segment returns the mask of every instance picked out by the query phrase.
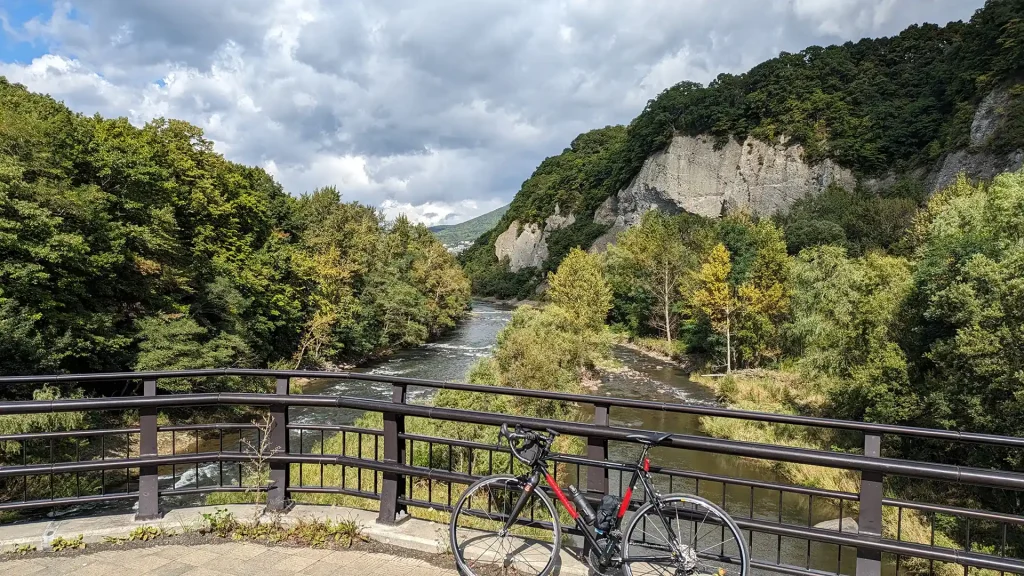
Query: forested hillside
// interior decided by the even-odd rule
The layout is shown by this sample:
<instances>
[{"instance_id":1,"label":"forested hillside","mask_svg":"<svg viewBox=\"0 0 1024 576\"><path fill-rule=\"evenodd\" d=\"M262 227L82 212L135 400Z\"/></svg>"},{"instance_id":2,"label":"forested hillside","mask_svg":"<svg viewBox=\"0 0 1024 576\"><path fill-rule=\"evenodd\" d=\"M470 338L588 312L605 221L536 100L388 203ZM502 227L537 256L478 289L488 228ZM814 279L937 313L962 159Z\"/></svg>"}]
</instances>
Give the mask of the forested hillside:
<instances>
[{"instance_id":1,"label":"forested hillside","mask_svg":"<svg viewBox=\"0 0 1024 576\"><path fill-rule=\"evenodd\" d=\"M126 120L79 116L60 103L0 79L0 374L229 366L306 366L357 359L424 341L452 327L468 306L469 284L455 261L427 229L402 219L389 224L371 207L343 202L336 190L328 188L292 198L265 171L226 161L196 127L177 120L156 120L139 129Z\"/></svg>"},{"instance_id":2,"label":"forested hillside","mask_svg":"<svg viewBox=\"0 0 1024 576\"><path fill-rule=\"evenodd\" d=\"M484 214L458 224L429 227L446 247L453 249L466 242L472 243L477 238L491 229L510 208L506 205Z\"/></svg>"},{"instance_id":3,"label":"forested hillside","mask_svg":"<svg viewBox=\"0 0 1024 576\"><path fill-rule=\"evenodd\" d=\"M967 23L914 25L895 37L863 40L830 47L809 47L797 53L783 53L740 75L722 74L707 86L684 81L660 93L628 127L608 127L581 135L562 154L546 159L525 183L499 224L467 251L464 259L477 291L502 296L527 295L541 278L540 271L528 270L513 274L495 258L494 241L513 221L540 223L558 208L577 215L573 226L561 230L544 269L552 270L572 245L589 245L605 228L592 221L598 204L627 185L651 155L667 146L675 135L706 135L721 144L750 137L769 142L784 141L803 147L805 161L812 164L828 158L860 177L891 177L888 185L856 192L868 201L887 196L922 202L919 168L930 171L946 153L971 147L971 123L979 103L996 89L1006 90L1009 98L1002 111L1008 120L974 150L1002 154L1020 148L1024 131L1024 0L991 0ZM892 183L906 175L912 180L893 187Z\"/></svg>"}]
</instances>

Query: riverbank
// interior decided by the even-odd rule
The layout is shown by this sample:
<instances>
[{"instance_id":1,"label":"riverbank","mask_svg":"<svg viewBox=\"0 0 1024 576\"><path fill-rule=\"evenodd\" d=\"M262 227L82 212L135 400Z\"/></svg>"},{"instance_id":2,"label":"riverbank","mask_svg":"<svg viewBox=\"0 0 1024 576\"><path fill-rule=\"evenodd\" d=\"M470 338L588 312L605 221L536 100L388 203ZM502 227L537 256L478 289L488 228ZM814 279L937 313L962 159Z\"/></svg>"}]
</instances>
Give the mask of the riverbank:
<instances>
[{"instance_id":1,"label":"riverbank","mask_svg":"<svg viewBox=\"0 0 1024 576\"><path fill-rule=\"evenodd\" d=\"M655 338L636 337L620 332L610 332L613 343L661 361L671 363L684 370L695 370L699 364L698 355L686 353L679 348L675 344L669 345L666 340Z\"/></svg>"},{"instance_id":2,"label":"riverbank","mask_svg":"<svg viewBox=\"0 0 1024 576\"><path fill-rule=\"evenodd\" d=\"M517 307L523 305L529 305L539 307L543 305L542 301L530 299L501 299L493 297L478 296L474 296L472 300L504 306Z\"/></svg>"},{"instance_id":3,"label":"riverbank","mask_svg":"<svg viewBox=\"0 0 1024 576\"><path fill-rule=\"evenodd\" d=\"M749 370L720 377L691 375L691 380L705 387L729 408L782 414L823 416L826 411L827 387L838 384L822 378L811 379L795 372L779 370ZM847 450L857 452L860 446L854 446L850 437L829 429L714 417L702 416L699 424L710 437L825 451ZM787 462L750 459L751 464L773 470L794 484L850 493L860 493L860 474L853 471ZM883 510L883 537L902 541L951 548L960 547L949 535L938 530L933 531L930 520L916 510L903 510L901 518L897 509L886 506ZM940 576L957 576L962 573L962 567L951 564L935 564L934 573ZM918 559L905 559L903 567L910 572L929 569L928 562ZM855 502L843 509L846 515L856 515L859 509ZM887 496L898 498L902 496L887 489Z\"/></svg>"}]
</instances>

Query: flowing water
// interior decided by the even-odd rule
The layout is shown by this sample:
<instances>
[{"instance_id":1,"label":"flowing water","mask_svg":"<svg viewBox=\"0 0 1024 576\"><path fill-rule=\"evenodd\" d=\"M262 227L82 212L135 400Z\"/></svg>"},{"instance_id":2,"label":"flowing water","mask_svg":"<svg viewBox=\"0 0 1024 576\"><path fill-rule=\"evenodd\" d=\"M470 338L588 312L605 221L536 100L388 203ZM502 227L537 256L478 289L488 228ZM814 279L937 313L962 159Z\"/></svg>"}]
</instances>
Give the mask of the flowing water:
<instances>
[{"instance_id":1,"label":"flowing water","mask_svg":"<svg viewBox=\"0 0 1024 576\"><path fill-rule=\"evenodd\" d=\"M364 366L356 371L435 380L465 382L471 365L491 353L498 333L511 318L512 307L477 301L467 319L439 341L396 353L388 359ZM695 493L725 506L732 515L804 525L835 519L838 513L834 502L809 501L807 497L765 489L756 489L707 481L675 479L670 487L666 476L655 477L662 491ZM613 347L613 355L623 369L604 373L597 395L681 403L714 404L714 397L676 366L623 347ZM855 552L844 549L840 558L835 547L758 534L753 539L754 557L834 572L841 563L843 573L853 573ZM667 448L654 448L649 456L652 462L661 467L786 484L770 469L737 457ZM611 425L705 436L697 415L613 407L610 416ZM160 479L161 489L236 483L240 470L235 466L214 464L184 467L163 471ZM302 393L349 396L385 400L390 399L391 389L389 384L343 380L312 380L302 385ZM289 420L298 424L352 424L361 414L359 410L292 407ZM635 462L637 445L612 441L609 448L612 461ZM408 393L410 402L429 403L434 391L410 386ZM620 495L627 480L612 470L609 481L611 491ZM200 504L201 496L182 496L169 505ZM198 450L217 450L218 446L201 443Z\"/></svg>"},{"instance_id":2,"label":"flowing water","mask_svg":"<svg viewBox=\"0 0 1024 576\"><path fill-rule=\"evenodd\" d=\"M477 300L469 317L454 331L438 342L400 352L384 361L365 366L360 371L382 374L465 383L469 369L474 362L490 354L498 333L511 318L512 308ZM678 367L624 347L614 347L612 353L623 369L604 373L597 394L625 398L710 405L715 403L713 395L705 388L691 381L687 373ZM675 479L670 489L677 492L695 493L724 506L731 514L806 526L837 518L836 502L811 501L805 496L732 485L725 487L717 482ZM785 484L785 480L766 467L738 457L669 448L655 448L650 455L651 462L662 467ZM840 562L836 547L814 544L809 547L806 540L780 539L758 533L753 540L754 557L773 562L780 558L784 562L834 572ZM704 436L699 417L686 414L612 407L610 414L611 425ZM303 393L353 396L386 400L391 396L391 385L356 381L315 380L303 386ZM360 411L339 409L293 408L290 417L292 422L310 424L350 424L361 415ZM637 446L629 443L612 442L609 447L611 459L620 462L636 461ZM429 403L433 390L409 387L409 399L413 402ZM623 485L629 481L612 470L609 481L612 492L621 495ZM852 573L855 564L853 551L843 549L841 561L843 572ZM667 477L658 477L659 487L667 493L669 487Z\"/></svg>"}]
</instances>

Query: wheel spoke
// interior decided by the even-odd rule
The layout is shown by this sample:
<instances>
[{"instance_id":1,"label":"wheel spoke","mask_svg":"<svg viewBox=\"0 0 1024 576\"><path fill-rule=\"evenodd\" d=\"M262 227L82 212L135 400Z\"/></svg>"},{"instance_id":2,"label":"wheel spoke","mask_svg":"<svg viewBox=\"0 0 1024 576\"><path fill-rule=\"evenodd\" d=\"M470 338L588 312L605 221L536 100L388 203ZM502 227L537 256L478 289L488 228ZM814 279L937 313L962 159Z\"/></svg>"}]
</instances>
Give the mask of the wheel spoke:
<instances>
[{"instance_id":1,"label":"wheel spoke","mask_svg":"<svg viewBox=\"0 0 1024 576\"><path fill-rule=\"evenodd\" d=\"M622 550L624 576L637 576L649 574L674 575L702 568L711 568L711 573L717 571L718 563L740 564L740 570L728 569L731 576L747 576L749 569L749 554L739 529L718 506L698 497L671 497L663 502L660 511L649 504L642 508L627 527ZM720 527L723 531L723 538L712 537ZM663 539L667 546L662 546L649 540ZM717 551L711 552L710 563L708 551L722 547L722 554ZM648 523L653 523L654 528L646 528ZM737 551L733 553L733 540ZM711 544L710 535L716 542ZM691 529L694 535L686 534Z\"/></svg>"}]
</instances>

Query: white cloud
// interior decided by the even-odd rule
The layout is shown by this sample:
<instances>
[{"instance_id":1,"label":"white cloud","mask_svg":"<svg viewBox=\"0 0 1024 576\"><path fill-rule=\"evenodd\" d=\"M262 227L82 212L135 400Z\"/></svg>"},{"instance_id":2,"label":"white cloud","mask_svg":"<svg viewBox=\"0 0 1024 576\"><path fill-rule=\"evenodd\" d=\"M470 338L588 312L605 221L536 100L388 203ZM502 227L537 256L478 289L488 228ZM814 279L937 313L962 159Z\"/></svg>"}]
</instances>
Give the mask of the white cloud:
<instances>
[{"instance_id":1,"label":"white cloud","mask_svg":"<svg viewBox=\"0 0 1024 576\"><path fill-rule=\"evenodd\" d=\"M865 34L890 34L920 20L941 21L968 17L983 0L677 0L488 0L352 0L340 3L323 0L132 0L74 0L56 2L53 12L16 27L7 21L5 34L46 46L49 53L27 63L0 63L0 74L62 100L81 112L127 117L137 125L159 116L185 119L203 128L222 153L234 160L266 167L293 194L335 184L346 198L382 207L388 215L403 211L426 223L471 217L507 202L541 159L562 150L580 131L631 120L656 93L684 79L708 82L720 72L740 72L780 51L842 41Z\"/></svg>"}]
</instances>

